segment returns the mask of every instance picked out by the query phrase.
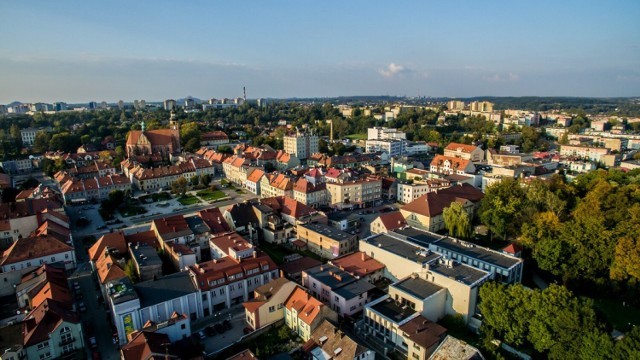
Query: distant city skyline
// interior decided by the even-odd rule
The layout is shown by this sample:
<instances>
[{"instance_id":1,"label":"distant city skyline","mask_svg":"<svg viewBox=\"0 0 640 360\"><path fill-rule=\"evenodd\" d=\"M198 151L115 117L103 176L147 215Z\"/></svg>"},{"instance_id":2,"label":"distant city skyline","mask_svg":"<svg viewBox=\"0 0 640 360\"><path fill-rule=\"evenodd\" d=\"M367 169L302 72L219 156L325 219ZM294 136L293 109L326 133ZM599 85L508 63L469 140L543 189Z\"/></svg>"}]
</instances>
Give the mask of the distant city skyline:
<instances>
[{"instance_id":1,"label":"distant city skyline","mask_svg":"<svg viewBox=\"0 0 640 360\"><path fill-rule=\"evenodd\" d=\"M214 3L199 1L180 3L166 1L106 2L54 1L0 2L0 103L61 101L73 103L143 99L151 101L190 96L203 99L241 97L244 85L249 98L325 97L367 95L454 97L491 96L570 96L597 97L640 96L640 2L631 0L611 2L570 0L566 1L498 1L402 2L400 6L392 2L334 1L315 3L294 1L262 2L257 1Z\"/></svg>"}]
</instances>

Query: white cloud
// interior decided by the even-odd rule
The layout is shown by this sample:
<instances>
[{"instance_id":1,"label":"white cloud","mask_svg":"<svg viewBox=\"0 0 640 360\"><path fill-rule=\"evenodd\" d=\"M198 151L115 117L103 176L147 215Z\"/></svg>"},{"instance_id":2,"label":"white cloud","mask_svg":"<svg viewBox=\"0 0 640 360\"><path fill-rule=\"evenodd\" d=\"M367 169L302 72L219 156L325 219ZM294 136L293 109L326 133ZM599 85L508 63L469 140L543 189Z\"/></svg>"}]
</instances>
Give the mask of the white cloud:
<instances>
[{"instance_id":1,"label":"white cloud","mask_svg":"<svg viewBox=\"0 0 640 360\"><path fill-rule=\"evenodd\" d=\"M391 63L385 68L381 69L380 68L378 72L384 77L388 78L392 78L396 76L400 76L411 71L403 66L403 65L392 63Z\"/></svg>"},{"instance_id":2,"label":"white cloud","mask_svg":"<svg viewBox=\"0 0 640 360\"><path fill-rule=\"evenodd\" d=\"M519 79L519 75L510 72L506 74L500 74L496 73L489 75L485 75L481 78L488 82L511 82L518 81Z\"/></svg>"}]
</instances>

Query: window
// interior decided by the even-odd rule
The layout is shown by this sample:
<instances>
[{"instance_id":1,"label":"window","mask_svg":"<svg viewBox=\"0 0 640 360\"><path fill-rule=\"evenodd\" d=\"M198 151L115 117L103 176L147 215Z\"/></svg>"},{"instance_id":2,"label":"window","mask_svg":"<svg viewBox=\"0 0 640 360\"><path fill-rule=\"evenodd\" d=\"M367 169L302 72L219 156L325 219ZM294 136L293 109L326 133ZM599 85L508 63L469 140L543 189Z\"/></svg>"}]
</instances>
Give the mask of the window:
<instances>
[{"instance_id":1,"label":"window","mask_svg":"<svg viewBox=\"0 0 640 360\"><path fill-rule=\"evenodd\" d=\"M317 286L316 282L315 284L314 282L312 285L313 288L316 288Z\"/></svg>"},{"instance_id":2,"label":"window","mask_svg":"<svg viewBox=\"0 0 640 360\"><path fill-rule=\"evenodd\" d=\"M63 354L67 354L72 352L76 349L75 348L74 344L67 344L62 347L62 352Z\"/></svg>"},{"instance_id":3,"label":"window","mask_svg":"<svg viewBox=\"0 0 640 360\"><path fill-rule=\"evenodd\" d=\"M278 304L277 308L280 309L284 306L283 305L281 302L280 304Z\"/></svg>"},{"instance_id":4,"label":"window","mask_svg":"<svg viewBox=\"0 0 640 360\"><path fill-rule=\"evenodd\" d=\"M48 341L41 343L37 345L37 349L39 350L49 347L49 345Z\"/></svg>"},{"instance_id":5,"label":"window","mask_svg":"<svg viewBox=\"0 0 640 360\"><path fill-rule=\"evenodd\" d=\"M180 328L184 330L185 328L186 330L186 324L181 324L181 327Z\"/></svg>"},{"instance_id":6,"label":"window","mask_svg":"<svg viewBox=\"0 0 640 360\"><path fill-rule=\"evenodd\" d=\"M275 306L270 306L269 308L269 312L274 312L275 310Z\"/></svg>"}]
</instances>

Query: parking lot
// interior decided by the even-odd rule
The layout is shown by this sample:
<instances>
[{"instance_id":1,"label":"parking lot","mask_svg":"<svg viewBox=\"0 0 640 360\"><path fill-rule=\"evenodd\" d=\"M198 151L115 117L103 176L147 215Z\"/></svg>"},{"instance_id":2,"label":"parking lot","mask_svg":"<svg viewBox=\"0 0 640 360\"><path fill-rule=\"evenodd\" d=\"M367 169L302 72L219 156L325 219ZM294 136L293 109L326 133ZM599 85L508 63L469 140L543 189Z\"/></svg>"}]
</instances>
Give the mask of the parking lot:
<instances>
[{"instance_id":1,"label":"parking lot","mask_svg":"<svg viewBox=\"0 0 640 360\"><path fill-rule=\"evenodd\" d=\"M224 310L219 313L197 321L192 326L192 330L196 336L201 330L204 334L204 339L200 341L204 346L205 353L210 354L217 352L238 341L244 334L243 330L246 326L244 308L241 304ZM225 330L222 334L216 331L206 330L208 327L223 323L227 319L231 325L231 329Z\"/></svg>"}]
</instances>

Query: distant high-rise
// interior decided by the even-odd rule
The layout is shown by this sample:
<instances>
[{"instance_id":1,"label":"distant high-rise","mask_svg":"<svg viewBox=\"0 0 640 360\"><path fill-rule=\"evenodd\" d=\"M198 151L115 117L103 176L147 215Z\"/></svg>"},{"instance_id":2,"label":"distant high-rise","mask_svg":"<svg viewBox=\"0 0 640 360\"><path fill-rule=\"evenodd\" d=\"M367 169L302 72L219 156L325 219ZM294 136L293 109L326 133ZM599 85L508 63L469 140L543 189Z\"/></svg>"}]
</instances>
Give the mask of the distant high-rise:
<instances>
[{"instance_id":1,"label":"distant high-rise","mask_svg":"<svg viewBox=\"0 0 640 360\"><path fill-rule=\"evenodd\" d=\"M172 99L168 99L163 102L164 110L169 111L175 110L176 106L176 101Z\"/></svg>"},{"instance_id":2,"label":"distant high-rise","mask_svg":"<svg viewBox=\"0 0 640 360\"><path fill-rule=\"evenodd\" d=\"M117 104L119 109L122 110L124 109L124 104L123 100L119 100Z\"/></svg>"},{"instance_id":3,"label":"distant high-rise","mask_svg":"<svg viewBox=\"0 0 640 360\"><path fill-rule=\"evenodd\" d=\"M486 101L478 102L479 101L475 101L471 103L470 104L470 110L472 111L487 112L492 112L494 104L490 102Z\"/></svg>"},{"instance_id":4,"label":"distant high-rise","mask_svg":"<svg viewBox=\"0 0 640 360\"><path fill-rule=\"evenodd\" d=\"M295 135L284 136L284 151L290 154L295 155L298 159L302 160L306 159L315 153L319 152L318 141L318 136L307 132L302 133L298 131Z\"/></svg>"},{"instance_id":5,"label":"distant high-rise","mask_svg":"<svg viewBox=\"0 0 640 360\"><path fill-rule=\"evenodd\" d=\"M146 108L146 104L145 100L134 100L134 108L137 110L142 110Z\"/></svg>"},{"instance_id":6,"label":"distant high-rise","mask_svg":"<svg viewBox=\"0 0 640 360\"><path fill-rule=\"evenodd\" d=\"M195 100L191 98L188 98L184 100L184 105L185 109L191 109L195 107Z\"/></svg>"},{"instance_id":7,"label":"distant high-rise","mask_svg":"<svg viewBox=\"0 0 640 360\"><path fill-rule=\"evenodd\" d=\"M447 103L447 108L450 110L463 110L465 107L465 103L462 101L452 100Z\"/></svg>"},{"instance_id":8,"label":"distant high-rise","mask_svg":"<svg viewBox=\"0 0 640 360\"><path fill-rule=\"evenodd\" d=\"M257 105L258 107L262 107L266 105L266 100L261 98L258 98L257 101Z\"/></svg>"}]
</instances>

